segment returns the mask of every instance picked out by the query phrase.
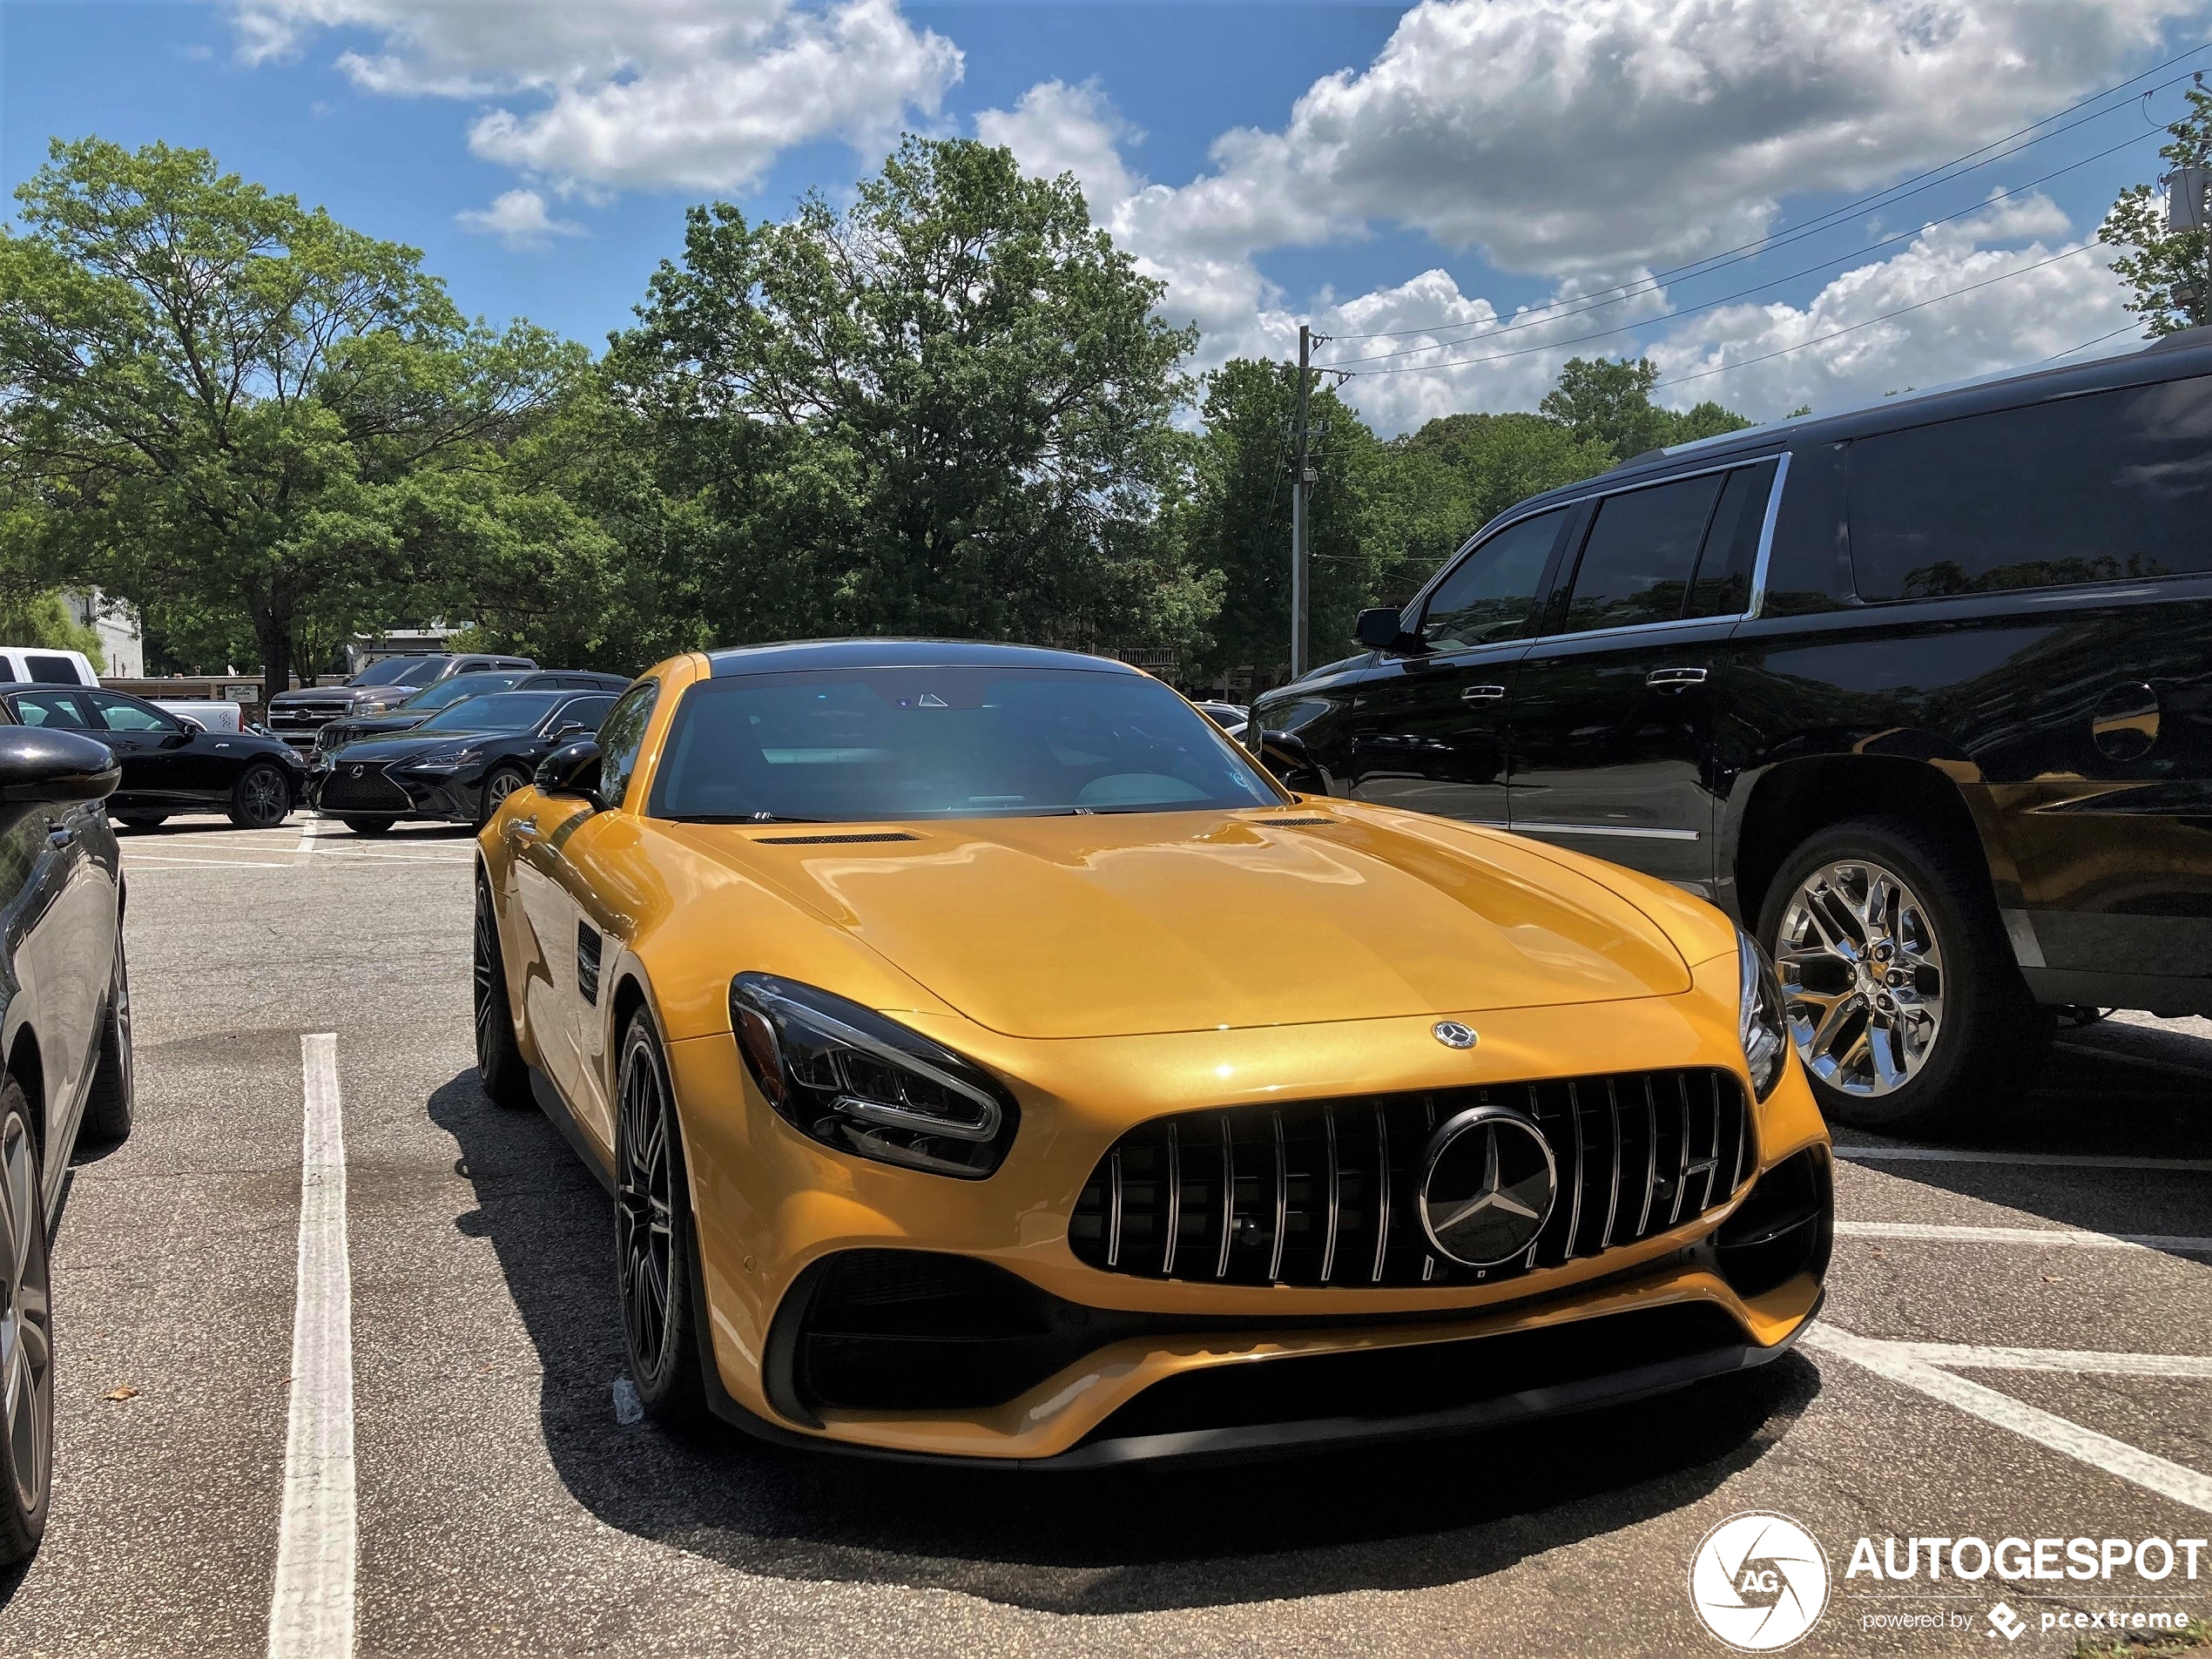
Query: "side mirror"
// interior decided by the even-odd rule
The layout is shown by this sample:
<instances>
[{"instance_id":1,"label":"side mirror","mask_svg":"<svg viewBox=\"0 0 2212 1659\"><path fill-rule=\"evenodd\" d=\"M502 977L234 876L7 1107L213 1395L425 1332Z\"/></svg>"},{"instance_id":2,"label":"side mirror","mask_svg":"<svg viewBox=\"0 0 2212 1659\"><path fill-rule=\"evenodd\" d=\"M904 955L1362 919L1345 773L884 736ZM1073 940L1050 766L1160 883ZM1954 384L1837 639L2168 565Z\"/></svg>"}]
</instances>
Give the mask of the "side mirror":
<instances>
[{"instance_id":1,"label":"side mirror","mask_svg":"<svg viewBox=\"0 0 2212 1659\"><path fill-rule=\"evenodd\" d=\"M533 780L540 792L548 795L585 798L595 806L600 805L597 795L602 767L602 752L597 742L585 738L567 743L550 752L537 768Z\"/></svg>"},{"instance_id":2,"label":"side mirror","mask_svg":"<svg viewBox=\"0 0 2212 1659\"><path fill-rule=\"evenodd\" d=\"M1355 637L1362 645L1372 650L1389 651L1396 648L1406 635L1401 610L1396 608L1379 607L1362 610L1358 616L1355 626Z\"/></svg>"},{"instance_id":3,"label":"side mirror","mask_svg":"<svg viewBox=\"0 0 2212 1659\"><path fill-rule=\"evenodd\" d=\"M570 721L563 724L553 734L556 741L577 733L587 732L591 729L581 721Z\"/></svg>"},{"instance_id":4,"label":"side mirror","mask_svg":"<svg viewBox=\"0 0 2212 1659\"><path fill-rule=\"evenodd\" d=\"M1260 758L1264 765L1279 778L1286 779L1301 775L1310 775L1314 770L1311 754L1304 740L1294 733L1270 731L1262 733Z\"/></svg>"},{"instance_id":5,"label":"side mirror","mask_svg":"<svg viewBox=\"0 0 2212 1659\"><path fill-rule=\"evenodd\" d=\"M195 723L192 723L192 729L180 732L165 732L159 739L158 746L164 749L176 749L188 745L201 729Z\"/></svg>"},{"instance_id":6,"label":"side mirror","mask_svg":"<svg viewBox=\"0 0 2212 1659\"><path fill-rule=\"evenodd\" d=\"M85 735L56 728L0 726L0 802L17 804L104 799L114 792L120 779L120 768L109 746Z\"/></svg>"}]
</instances>

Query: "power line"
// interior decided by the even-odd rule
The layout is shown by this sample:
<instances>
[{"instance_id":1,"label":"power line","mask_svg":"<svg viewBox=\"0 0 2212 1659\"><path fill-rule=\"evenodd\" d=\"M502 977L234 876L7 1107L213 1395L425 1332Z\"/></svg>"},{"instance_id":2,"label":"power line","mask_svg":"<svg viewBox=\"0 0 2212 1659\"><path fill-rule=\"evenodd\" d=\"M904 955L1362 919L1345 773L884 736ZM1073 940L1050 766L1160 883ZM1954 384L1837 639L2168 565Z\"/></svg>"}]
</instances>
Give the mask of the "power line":
<instances>
[{"instance_id":1,"label":"power line","mask_svg":"<svg viewBox=\"0 0 2212 1659\"><path fill-rule=\"evenodd\" d=\"M1701 380L1791 354L1883 321L2040 269L2090 251L2096 244L2084 245L2025 266L1871 317L1792 346L1693 374L1672 376L1653 382L1655 388Z\"/></svg>"},{"instance_id":2,"label":"power line","mask_svg":"<svg viewBox=\"0 0 2212 1659\"><path fill-rule=\"evenodd\" d=\"M1640 284L1656 285L1686 273L1703 273L1701 267L1718 268L1722 265L1740 262L1737 255L1749 257L1817 233L1871 206L1888 206L1890 199L1903 199L1905 195L1921 193L1921 181L1951 182L1936 177L1955 168L1963 170L1956 177L1973 169L1965 167L1965 164L1999 150L2032 132L2175 65L2207 50L2212 41L2183 52L2123 81L2090 95L2077 103L1989 144L1824 212L1783 238L1759 238L1742 245L1637 279L1635 283L1618 285L1616 289L1601 291L1602 294L1630 289ZM2115 105L2017 147L2005 155L2019 153L2061 133L2131 106L2140 100L2130 100L2129 104ZM1397 330L1338 334L1339 341L1407 337L1436 332L1436 328L1411 328ZM2145 98L2188 78L2185 75L2148 90L2141 97ZM1479 327L1474 324L1443 324L1437 327Z\"/></svg>"},{"instance_id":3,"label":"power line","mask_svg":"<svg viewBox=\"0 0 2212 1659\"><path fill-rule=\"evenodd\" d=\"M2040 361L2047 363L2069 357L2125 334L2129 334L2140 327L2140 319L2131 320L2123 326L2067 350L2054 354Z\"/></svg>"},{"instance_id":4,"label":"power line","mask_svg":"<svg viewBox=\"0 0 2212 1659\"><path fill-rule=\"evenodd\" d=\"M1646 319L1538 345L1474 358L1399 365L1388 368L1347 368L1346 364L1377 363L1496 339L1521 326L1519 320L1487 335L1395 351L1324 366L1332 372L1354 375L1426 371L1482 363L1502 358L1559 348L1635 330L1657 321L1671 321L1722 307L1781 285L1917 238L1933 226L1964 219L2040 186L2061 175L2096 162L2159 134L2139 133L2115 145L1941 217L1819 262L1715 299L1668 313L1664 319ZM1562 316L1581 314L1567 311Z\"/></svg>"}]
</instances>

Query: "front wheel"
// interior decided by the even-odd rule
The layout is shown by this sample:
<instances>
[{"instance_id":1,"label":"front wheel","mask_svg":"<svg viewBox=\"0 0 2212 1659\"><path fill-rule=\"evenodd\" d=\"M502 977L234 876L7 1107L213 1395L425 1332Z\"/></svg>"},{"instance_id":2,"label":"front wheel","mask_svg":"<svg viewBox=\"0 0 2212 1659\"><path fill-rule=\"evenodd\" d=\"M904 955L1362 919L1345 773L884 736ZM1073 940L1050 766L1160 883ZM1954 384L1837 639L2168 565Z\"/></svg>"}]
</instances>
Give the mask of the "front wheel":
<instances>
[{"instance_id":1,"label":"front wheel","mask_svg":"<svg viewBox=\"0 0 2212 1659\"><path fill-rule=\"evenodd\" d=\"M234 826L249 829L266 829L281 825L292 808L290 785L276 766L264 762L250 765L236 781L228 813Z\"/></svg>"},{"instance_id":2,"label":"front wheel","mask_svg":"<svg viewBox=\"0 0 2212 1659\"><path fill-rule=\"evenodd\" d=\"M43 1535L48 1513L52 1462L52 1333L46 1218L37 1143L30 1128L28 1102L18 1082L10 1077L0 1085L0 1289L5 1291L5 1307L0 1307L0 1370L3 1370L5 1480L0 1480L0 1566L18 1561L35 1552Z\"/></svg>"},{"instance_id":3,"label":"front wheel","mask_svg":"<svg viewBox=\"0 0 2212 1659\"><path fill-rule=\"evenodd\" d=\"M477 823L480 829L496 814L509 796L531 781L530 775L512 766L501 766L491 772L482 786L482 806Z\"/></svg>"},{"instance_id":4,"label":"front wheel","mask_svg":"<svg viewBox=\"0 0 2212 1659\"><path fill-rule=\"evenodd\" d=\"M486 1095L498 1104L512 1108L530 1103L531 1091L515 1032L495 908L488 883L480 873L477 880L473 952L473 1008L478 1077Z\"/></svg>"},{"instance_id":5,"label":"front wheel","mask_svg":"<svg viewBox=\"0 0 2212 1659\"><path fill-rule=\"evenodd\" d=\"M1814 1094L1830 1122L1877 1132L1925 1129L1972 1116L2013 1087L2051 1024L2034 1005L2006 943L1982 867L1948 840L1906 819L1869 818L1831 826L1804 840L1785 861L1763 905L1759 932L1776 961L1789 1027Z\"/></svg>"},{"instance_id":6,"label":"front wheel","mask_svg":"<svg viewBox=\"0 0 2212 1659\"><path fill-rule=\"evenodd\" d=\"M616 1242L617 1286L631 1379L646 1412L665 1423L691 1426L705 1419L706 1412L691 1270L692 1236L682 1145L664 1061L649 1017L641 1011L628 1026L622 1050L615 1157L617 1180Z\"/></svg>"}]
</instances>

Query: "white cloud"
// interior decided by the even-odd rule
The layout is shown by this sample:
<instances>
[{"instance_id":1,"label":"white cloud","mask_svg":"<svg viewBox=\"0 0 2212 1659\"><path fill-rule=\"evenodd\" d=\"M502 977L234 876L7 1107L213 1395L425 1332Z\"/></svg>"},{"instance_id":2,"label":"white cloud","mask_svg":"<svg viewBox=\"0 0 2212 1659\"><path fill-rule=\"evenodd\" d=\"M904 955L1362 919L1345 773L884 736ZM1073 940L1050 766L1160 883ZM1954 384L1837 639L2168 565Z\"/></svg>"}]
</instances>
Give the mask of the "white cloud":
<instances>
[{"instance_id":1,"label":"white cloud","mask_svg":"<svg viewBox=\"0 0 2212 1659\"><path fill-rule=\"evenodd\" d=\"M481 156L588 196L623 188L740 189L753 182L782 149L833 137L866 146L883 142L915 112L933 117L963 67L952 42L905 20L895 0L239 0L235 16L240 57L254 64L293 55L320 30L366 30L379 40L376 51L346 51L337 63L361 89L380 94L516 100L488 111L470 127L470 147Z\"/></svg>"},{"instance_id":2,"label":"white cloud","mask_svg":"<svg viewBox=\"0 0 2212 1659\"><path fill-rule=\"evenodd\" d=\"M501 193L488 208L464 210L455 214L456 221L465 229L475 233L496 235L509 250L538 251L549 246L553 238L582 235L584 229L576 222L551 218L543 195L534 190L518 188Z\"/></svg>"},{"instance_id":3,"label":"white cloud","mask_svg":"<svg viewBox=\"0 0 2212 1659\"><path fill-rule=\"evenodd\" d=\"M1028 173L1049 179L1068 172L1075 174L1095 218L1107 218L1134 192L1137 183L1123 161L1121 146L1143 137L1118 113L1096 81L1075 86L1054 79L1030 87L1012 111L986 110L976 118L977 137L984 143L1010 148Z\"/></svg>"}]
</instances>

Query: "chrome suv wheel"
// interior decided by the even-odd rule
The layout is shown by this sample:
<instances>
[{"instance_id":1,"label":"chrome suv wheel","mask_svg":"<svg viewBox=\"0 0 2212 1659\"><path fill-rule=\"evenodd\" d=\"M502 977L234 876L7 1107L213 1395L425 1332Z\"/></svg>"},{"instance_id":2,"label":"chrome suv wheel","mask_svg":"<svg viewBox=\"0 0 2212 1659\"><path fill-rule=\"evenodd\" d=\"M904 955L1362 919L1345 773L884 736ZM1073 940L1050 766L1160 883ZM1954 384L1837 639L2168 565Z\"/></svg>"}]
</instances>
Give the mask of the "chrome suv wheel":
<instances>
[{"instance_id":1,"label":"chrome suv wheel","mask_svg":"<svg viewBox=\"0 0 2212 1659\"><path fill-rule=\"evenodd\" d=\"M1801 1058L1816 1077L1843 1094L1870 1097L1885 1096L1912 1081L1925 1067L1941 1033L1943 1015L1943 952L1927 908L1899 874L1869 860L1841 860L1825 864L1799 882L1782 916L1776 959L1789 1023Z\"/></svg>"}]
</instances>

